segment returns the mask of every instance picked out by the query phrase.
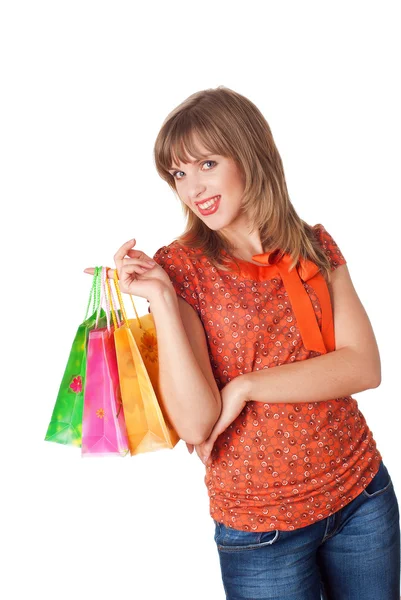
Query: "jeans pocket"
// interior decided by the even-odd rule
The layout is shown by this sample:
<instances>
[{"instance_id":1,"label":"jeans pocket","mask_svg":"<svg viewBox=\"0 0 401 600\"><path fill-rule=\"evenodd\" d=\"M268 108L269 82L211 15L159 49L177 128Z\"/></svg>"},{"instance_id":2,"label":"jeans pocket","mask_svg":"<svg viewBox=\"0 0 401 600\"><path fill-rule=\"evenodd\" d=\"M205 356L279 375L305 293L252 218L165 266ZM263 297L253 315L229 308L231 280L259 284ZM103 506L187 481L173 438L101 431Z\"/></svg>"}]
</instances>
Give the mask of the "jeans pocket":
<instances>
[{"instance_id":1,"label":"jeans pocket","mask_svg":"<svg viewBox=\"0 0 401 600\"><path fill-rule=\"evenodd\" d=\"M362 492L364 496L368 498L372 498L377 496L385 492L392 485L392 481L387 469L382 460L378 471L366 488Z\"/></svg>"},{"instance_id":2,"label":"jeans pocket","mask_svg":"<svg viewBox=\"0 0 401 600\"><path fill-rule=\"evenodd\" d=\"M215 541L219 550L226 552L233 552L246 551L258 549L266 546L271 545L277 541L279 537L279 530L275 530L264 532L243 531L230 528L225 526L220 522L216 528Z\"/></svg>"}]
</instances>

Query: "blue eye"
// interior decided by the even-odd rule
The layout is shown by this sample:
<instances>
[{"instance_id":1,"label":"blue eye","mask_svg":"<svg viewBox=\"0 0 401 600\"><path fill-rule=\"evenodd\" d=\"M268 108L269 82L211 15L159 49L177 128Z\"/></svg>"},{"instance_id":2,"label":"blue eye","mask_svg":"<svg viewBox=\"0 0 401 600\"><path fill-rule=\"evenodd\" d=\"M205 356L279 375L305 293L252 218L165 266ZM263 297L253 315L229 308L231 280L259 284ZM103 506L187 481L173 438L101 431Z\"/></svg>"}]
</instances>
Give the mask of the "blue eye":
<instances>
[{"instance_id":1,"label":"blue eye","mask_svg":"<svg viewBox=\"0 0 401 600\"><path fill-rule=\"evenodd\" d=\"M206 162L202 164L211 163L217 164L216 163L216 162L212 160L206 160L208 161L204 161Z\"/></svg>"},{"instance_id":2,"label":"blue eye","mask_svg":"<svg viewBox=\"0 0 401 600\"><path fill-rule=\"evenodd\" d=\"M217 164L216 161L211 160L207 160L202 163L202 165L209 163L214 163L214 165ZM183 171L174 171L172 174L173 177L177 179L176 175L179 173L183 173ZM178 177L178 179L181 179L181 177ZM207 170L209 170L208 168Z\"/></svg>"}]
</instances>

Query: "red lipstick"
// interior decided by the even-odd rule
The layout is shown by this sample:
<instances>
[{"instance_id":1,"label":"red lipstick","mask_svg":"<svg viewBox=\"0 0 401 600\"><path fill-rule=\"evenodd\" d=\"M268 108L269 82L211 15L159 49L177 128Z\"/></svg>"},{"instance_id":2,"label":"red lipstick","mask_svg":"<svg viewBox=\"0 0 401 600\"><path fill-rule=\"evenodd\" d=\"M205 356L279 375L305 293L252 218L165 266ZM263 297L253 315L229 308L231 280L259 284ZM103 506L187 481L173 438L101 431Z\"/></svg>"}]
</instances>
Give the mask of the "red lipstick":
<instances>
[{"instance_id":1,"label":"red lipstick","mask_svg":"<svg viewBox=\"0 0 401 600\"><path fill-rule=\"evenodd\" d=\"M213 214L218 210L221 198L221 196L219 195L200 201L198 201L194 204L196 204L201 215L206 216ZM215 197L216 199L213 205L209 206L208 208L202 209L199 205L204 203L210 200L214 199Z\"/></svg>"}]
</instances>

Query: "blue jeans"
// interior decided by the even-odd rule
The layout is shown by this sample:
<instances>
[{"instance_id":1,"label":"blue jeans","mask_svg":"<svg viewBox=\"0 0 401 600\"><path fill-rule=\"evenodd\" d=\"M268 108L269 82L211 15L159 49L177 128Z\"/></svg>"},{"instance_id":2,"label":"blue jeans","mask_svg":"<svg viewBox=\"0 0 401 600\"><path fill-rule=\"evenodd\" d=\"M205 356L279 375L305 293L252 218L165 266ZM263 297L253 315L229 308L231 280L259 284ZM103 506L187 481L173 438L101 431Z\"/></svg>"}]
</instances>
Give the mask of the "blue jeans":
<instances>
[{"instance_id":1,"label":"blue jeans","mask_svg":"<svg viewBox=\"0 0 401 600\"><path fill-rule=\"evenodd\" d=\"M228 528L215 520L215 541L217 545L226 600L400 600L400 532L399 509L391 478L382 461L379 470L368 486L350 503L332 515L308 526L292 531L247 532Z\"/></svg>"}]
</instances>

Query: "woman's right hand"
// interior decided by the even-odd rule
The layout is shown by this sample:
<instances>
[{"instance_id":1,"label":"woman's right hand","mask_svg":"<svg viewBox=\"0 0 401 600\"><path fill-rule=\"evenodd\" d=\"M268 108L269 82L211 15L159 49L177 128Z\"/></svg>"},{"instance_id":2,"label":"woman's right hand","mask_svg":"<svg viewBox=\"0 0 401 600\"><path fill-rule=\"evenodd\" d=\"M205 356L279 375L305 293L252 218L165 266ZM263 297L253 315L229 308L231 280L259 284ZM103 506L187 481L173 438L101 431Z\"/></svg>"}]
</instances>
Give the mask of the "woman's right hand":
<instances>
[{"instance_id":1,"label":"woman's right hand","mask_svg":"<svg viewBox=\"0 0 401 600\"><path fill-rule=\"evenodd\" d=\"M114 256L114 260L116 269L108 269L107 273L108 279L114 279L114 274L117 269L120 290L124 293L146 298L149 302L160 294L165 289L171 289L175 293L171 282L165 270L142 251L133 249L136 243L135 238L125 243L119 248ZM83 272L94 275L94 268L86 268Z\"/></svg>"}]
</instances>

